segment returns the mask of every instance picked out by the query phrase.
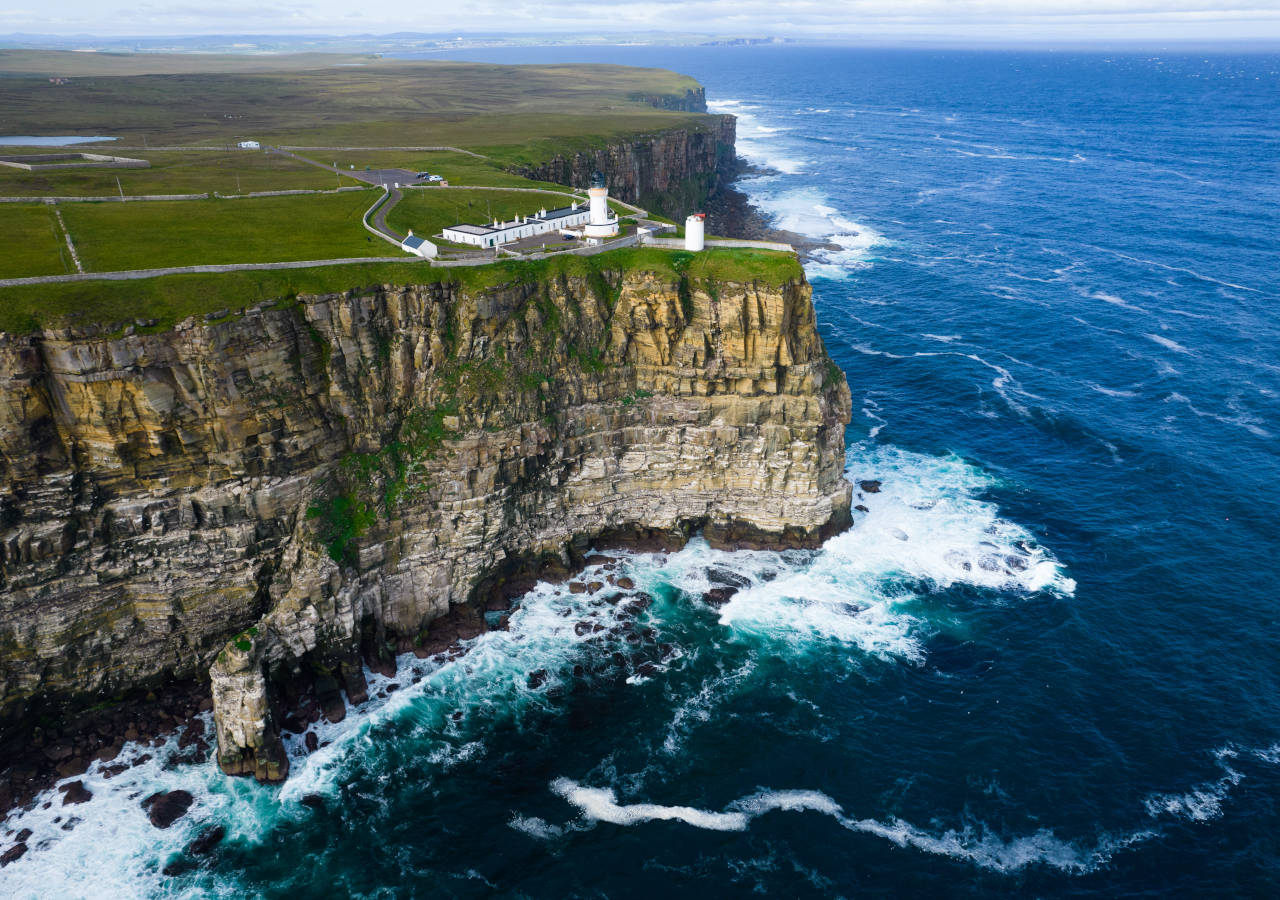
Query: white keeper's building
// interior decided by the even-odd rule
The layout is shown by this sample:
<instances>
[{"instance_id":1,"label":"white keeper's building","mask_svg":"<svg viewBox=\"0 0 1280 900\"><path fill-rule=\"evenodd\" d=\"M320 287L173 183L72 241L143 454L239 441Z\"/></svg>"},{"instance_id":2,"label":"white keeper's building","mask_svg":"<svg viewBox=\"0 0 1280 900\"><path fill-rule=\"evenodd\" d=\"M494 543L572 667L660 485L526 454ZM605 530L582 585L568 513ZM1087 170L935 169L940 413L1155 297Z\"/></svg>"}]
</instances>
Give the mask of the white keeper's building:
<instances>
[{"instance_id":1,"label":"white keeper's building","mask_svg":"<svg viewBox=\"0 0 1280 900\"><path fill-rule=\"evenodd\" d=\"M618 217L608 208L603 176L596 172L591 190L589 205L583 205L576 202L570 206L548 210L544 208L537 213L507 222L494 221L490 224L458 224L442 230L441 237L448 241L485 248L490 248L542 234L580 229L574 236L594 238L618 235Z\"/></svg>"}]
</instances>

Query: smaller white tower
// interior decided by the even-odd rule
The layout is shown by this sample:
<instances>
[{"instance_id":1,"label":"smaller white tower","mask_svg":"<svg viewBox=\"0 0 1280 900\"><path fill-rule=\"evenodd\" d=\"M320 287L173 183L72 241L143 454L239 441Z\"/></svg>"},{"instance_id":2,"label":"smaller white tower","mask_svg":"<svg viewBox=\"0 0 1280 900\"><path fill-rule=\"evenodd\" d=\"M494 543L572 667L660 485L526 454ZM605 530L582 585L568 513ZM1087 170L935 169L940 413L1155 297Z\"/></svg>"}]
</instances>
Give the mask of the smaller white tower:
<instances>
[{"instance_id":1,"label":"smaller white tower","mask_svg":"<svg viewBox=\"0 0 1280 900\"><path fill-rule=\"evenodd\" d=\"M596 172L593 176L589 193L589 220L584 230L587 237L597 239L617 236L619 232L617 218L610 209L608 203L608 193L603 173Z\"/></svg>"},{"instance_id":2,"label":"smaller white tower","mask_svg":"<svg viewBox=\"0 0 1280 900\"><path fill-rule=\"evenodd\" d=\"M705 243L705 213L695 213L688 216L685 223L685 250L697 252L704 249Z\"/></svg>"}]
</instances>

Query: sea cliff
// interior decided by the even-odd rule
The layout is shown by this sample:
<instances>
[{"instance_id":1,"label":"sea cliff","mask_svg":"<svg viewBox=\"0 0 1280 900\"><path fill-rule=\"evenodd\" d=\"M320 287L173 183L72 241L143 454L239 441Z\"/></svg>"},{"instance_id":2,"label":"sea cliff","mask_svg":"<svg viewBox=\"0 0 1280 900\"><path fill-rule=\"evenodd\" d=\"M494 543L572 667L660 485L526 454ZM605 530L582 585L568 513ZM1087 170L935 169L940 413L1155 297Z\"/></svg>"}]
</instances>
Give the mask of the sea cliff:
<instances>
[{"instance_id":1,"label":"sea cliff","mask_svg":"<svg viewBox=\"0 0 1280 900\"><path fill-rule=\"evenodd\" d=\"M778 254L632 252L514 267L496 283L380 284L341 293L283 298L211 321L189 319L159 333L126 335L89 328L0 335L0 715L8 725L62 703L88 704L140 685L158 689L175 679L210 679L223 770L277 780L286 774L278 730L289 685L308 677L326 694L363 692L362 660L385 667L396 653L428 649L483 629L482 607L539 577L565 578L592 543L678 545L698 530L720 546L813 546L848 522L850 494L841 472L850 393L816 331L809 287L796 260Z\"/></svg>"},{"instance_id":2,"label":"sea cliff","mask_svg":"<svg viewBox=\"0 0 1280 900\"><path fill-rule=\"evenodd\" d=\"M736 119L732 115L708 116L706 126L676 128L612 141L598 147L557 153L543 162L510 166L511 171L529 178L585 188L595 171L607 172L610 193L621 200L642 205L654 212L677 219L703 208L711 196L727 185L735 169Z\"/></svg>"}]
</instances>

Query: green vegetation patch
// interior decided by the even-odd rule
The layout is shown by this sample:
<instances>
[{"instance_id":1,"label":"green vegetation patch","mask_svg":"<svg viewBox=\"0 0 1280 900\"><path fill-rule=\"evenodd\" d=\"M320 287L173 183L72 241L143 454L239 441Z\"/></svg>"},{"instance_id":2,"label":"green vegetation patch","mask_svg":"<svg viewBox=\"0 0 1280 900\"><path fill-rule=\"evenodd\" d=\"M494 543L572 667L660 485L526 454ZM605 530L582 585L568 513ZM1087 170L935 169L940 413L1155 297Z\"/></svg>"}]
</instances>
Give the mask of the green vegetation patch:
<instances>
[{"instance_id":1,"label":"green vegetation patch","mask_svg":"<svg viewBox=\"0 0 1280 900\"><path fill-rule=\"evenodd\" d=\"M209 200L63 204L60 209L87 271L114 271L175 266L270 262L387 255L395 249L368 234L360 224L362 214L377 197L371 190L350 193L227 200Z\"/></svg>"},{"instance_id":2,"label":"green vegetation patch","mask_svg":"<svg viewBox=\"0 0 1280 900\"><path fill-rule=\"evenodd\" d=\"M331 560L354 564L357 541L381 518L391 520L403 499L419 496L431 488L426 466L447 437L456 436L444 426L445 419L457 413L456 402L413 408L400 424L395 435L377 451L345 454L340 461L330 496L316 502L307 510L307 519L316 520L318 533Z\"/></svg>"},{"instance_id":3,"label":"green vegetation patch","mask_svg":"<svg viewBox=\"0 0 1280 900\"><path fill-rule=\"evenodd\" d=\"M297 296L368 290L382 284L400 285L454 282L473 292L514 282L533 283L568 274L598 279L601 272L623 270L647 271L676 280L682 277L777 284L801 279L803 272L794 254L761 250L716 249L697 254L659 248L626 248L588 257L565 255L534 261L506 260L483 266L439 268L420 262L356 264L296 269L174 275L123 281L102 280L0 288L0 331L21 332L65 324L123 326L140 319L156 320L151 330L163 330L184 319L224 310L233 313L264 301L290 302Z\"/></svg>"},{"instance_id":4,"label":"green vegetation patch","mask_svg":"<svg viewBox=\"0 0 1280 900\"><path fill-rule=\"evenodd\" d=\"M67 274L75 271L69 252L57 223L53 207L43 204L6 204L0 204L0 243L6 248L0 256L0 278Z\"/></svg>"},{"instance_id":5,"label":"green vegetation patch","mask_svg":"<svg viewBox=\"0 0 1280 900\"><path fill-rule=\"evenodd\" d=\"M340 177L321 168L281 154L244 150L218 151L198 150L165 152L131 150L119 152L131 158L145 159L151 163L150 168L78 168L29 172L0 166L0 196L51 196L104 197L212 193L225 195L278 190L331 190L340 186L363 186L355 179L344 175ZM116 153L113 148L95 148L92 152Z\"/></svg>"}]
</instances>

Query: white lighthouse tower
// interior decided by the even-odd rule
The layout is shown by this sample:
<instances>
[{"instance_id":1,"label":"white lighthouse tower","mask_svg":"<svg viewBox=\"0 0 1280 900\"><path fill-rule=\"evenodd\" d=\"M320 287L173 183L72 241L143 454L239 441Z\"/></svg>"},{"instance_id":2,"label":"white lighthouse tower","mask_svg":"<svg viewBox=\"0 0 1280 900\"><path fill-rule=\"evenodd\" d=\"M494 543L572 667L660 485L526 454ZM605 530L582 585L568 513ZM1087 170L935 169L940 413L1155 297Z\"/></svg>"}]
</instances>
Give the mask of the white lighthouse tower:
<instances>
[{"instance_id":1,"label":"white lighthouse tower","mask_svg":"<svg viewBox=\"0 0 1280 900\"><path fill-rule=\"evenodd\" d=\"M591 186L588 192L590 208L589 221L584 230L586 237L590 239L603 239L617 236L619 232L617 216L610 210L608 203L608 194L604 175L597 171L592 178Z\"/></svg>"},{"instance_id":2,"label":"white lighthouse tower","mask_svg":"<svg viewBox=\"0 0 1280 900\"><path fill-rule=\"evenodd\" d=\"M685 223L685 250L697 252L704 249L705 243L705 213L695 213L688 216Z\"/></svg>"}]
</instances>

